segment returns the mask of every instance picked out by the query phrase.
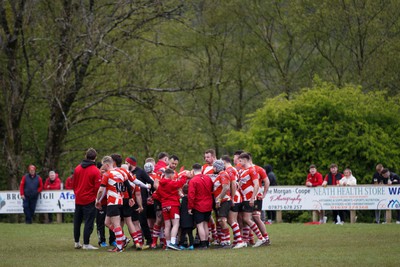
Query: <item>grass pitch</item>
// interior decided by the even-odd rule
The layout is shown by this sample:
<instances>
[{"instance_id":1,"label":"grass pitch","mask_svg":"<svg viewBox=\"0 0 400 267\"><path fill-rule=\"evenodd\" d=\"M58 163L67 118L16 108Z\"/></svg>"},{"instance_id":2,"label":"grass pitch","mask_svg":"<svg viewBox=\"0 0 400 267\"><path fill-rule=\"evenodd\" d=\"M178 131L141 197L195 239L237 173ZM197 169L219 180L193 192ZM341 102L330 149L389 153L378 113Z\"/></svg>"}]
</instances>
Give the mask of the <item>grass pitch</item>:
<instances>
[{"instance_id":1,"label":"grass pitch","mask_svg":"<svg viewBox=\"0 0 400 267\"><path fill-rule=\"evenodd\" d=\"M333 224L317 225L291 224L275 224L267 227L271 238L272 246L255 248L245 248L237 250L223 249L217 249L186 251L163 251L159 249L155 250L137 251L129 246L124 253L109 253L104 249L88 251L73 249L73 224L35 224L31 225L19 224L0 224L0 266L99 266L198 266L228 266L232 267L241 266L381 266L399 266L400 225L392 224L381 225L369 224L346 224L342 226ZM91 238L91 244L96 245L98 240L94 232Z\"/></svg>"}]
</instances>

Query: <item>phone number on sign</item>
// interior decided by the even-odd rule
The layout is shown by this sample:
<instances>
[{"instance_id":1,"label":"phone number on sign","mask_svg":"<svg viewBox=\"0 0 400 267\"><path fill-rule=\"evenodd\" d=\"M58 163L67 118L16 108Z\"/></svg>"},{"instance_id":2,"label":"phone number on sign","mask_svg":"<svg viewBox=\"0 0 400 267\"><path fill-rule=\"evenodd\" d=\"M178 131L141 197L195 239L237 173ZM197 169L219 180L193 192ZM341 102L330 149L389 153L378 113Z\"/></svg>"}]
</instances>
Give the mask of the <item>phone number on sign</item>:
<instances>
[{"instance_id":1,"label":"phone number on sign","mask_svg":"<svg viewBox=\"0 0 400 267\"><path fill-rule=\"evenodd\" d=\"M268 205L268 210L300 210L302 207L302 205Z\"/></svg>"}]
</instances>

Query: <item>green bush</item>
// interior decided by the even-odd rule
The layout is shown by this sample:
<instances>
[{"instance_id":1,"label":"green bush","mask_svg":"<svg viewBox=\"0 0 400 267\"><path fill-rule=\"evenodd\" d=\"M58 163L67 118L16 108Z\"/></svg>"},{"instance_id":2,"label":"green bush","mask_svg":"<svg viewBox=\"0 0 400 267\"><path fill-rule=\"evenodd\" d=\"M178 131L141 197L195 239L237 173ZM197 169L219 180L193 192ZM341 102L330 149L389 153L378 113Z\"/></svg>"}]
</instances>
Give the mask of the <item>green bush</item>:
<instances>
[{"instance_id":1,"label":"green bush","mask_svg":"<svg viewBox=\"0 0 400 267\"><path fill-rule=\"evenodd\" d=\"M329 165L334 162L339 165L339 171L343 171L345 167L350 167L359 184L370 183L377 163L381 163L392 170L400 160L400 120L398 98L390 98L385 91L364 93L360 87L348 85L342 88L326 82L316 81L312 88L307 88L290 98L286 95L280 95L274 98L266 100L264 106L249 116L247 128L241 131L234 131L228 134L228 145L233 148L242 148L252 153L255 162L260 164L271 163L279 178L279 184L291 185L304 184L308 170L309 164L316 164L320 172L324 175L328 172Z\"/></svg>"}]
</instances>

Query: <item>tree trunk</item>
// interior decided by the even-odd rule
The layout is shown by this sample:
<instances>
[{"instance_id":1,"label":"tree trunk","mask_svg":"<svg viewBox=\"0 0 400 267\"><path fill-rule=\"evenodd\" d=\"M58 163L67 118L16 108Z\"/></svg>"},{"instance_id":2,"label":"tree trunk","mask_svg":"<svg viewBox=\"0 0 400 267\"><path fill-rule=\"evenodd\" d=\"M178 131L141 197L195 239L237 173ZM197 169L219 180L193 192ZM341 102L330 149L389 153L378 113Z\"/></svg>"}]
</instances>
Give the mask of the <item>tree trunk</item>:
<instances>
[{"instance_id":1,"label":"tree trunk","mask_svg":"<svg viewBox=\"0 0 400 267\"><path fill-rule=\"evenodd\" d=\"M29 66L29 62L24 49L20 50L24 43L22 32L23 16L25 1L22 0L17 3L12 1L9 5L12 5L13 12L8 15L4 5L4 1L0 1L0 24L1 22L0 41L1 55L5 60L6 66L0 68L0 82L3 93L1 106L2 114L1 119L5 129L3 140L3 151L5 159L5 163L8 175L7 180L7 188L14 190L18 188L18 180L22 174L21 167L22 162L21 157L22 150L20 124L26 100L28 96L30 85L29 77L25 85L23 81L25 76L20 68L20 65ZM30 77L29 69L27 69L28 75Z\"/></svg>"}]
</instances>

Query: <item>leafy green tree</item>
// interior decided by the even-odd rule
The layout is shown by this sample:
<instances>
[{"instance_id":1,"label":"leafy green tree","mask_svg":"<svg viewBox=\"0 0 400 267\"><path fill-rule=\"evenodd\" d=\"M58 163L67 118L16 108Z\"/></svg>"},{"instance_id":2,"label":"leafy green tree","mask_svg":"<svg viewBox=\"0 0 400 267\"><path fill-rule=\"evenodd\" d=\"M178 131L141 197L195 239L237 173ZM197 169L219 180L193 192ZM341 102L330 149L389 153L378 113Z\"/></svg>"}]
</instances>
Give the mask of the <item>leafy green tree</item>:
<instances>
[{"instance_id":1,"label":"leafy green tree","mask_svg":"<svg viewBox=\"0 0 400 267\"><path fill-rule=\"evenodd\" d=\"M328 170L328 166L334 161L342 171L346 167L350 167L359 183L369 183L376 164L380 162L390 168L394 168L400 159L400 124L398 99L389 98L384 91L364 93L360 87L350 85L340 88L328 82L315 81L315 85L311 88L303 89L288 100L286 95L280 95L274 98L266 100L264 106L251 115L248 122L248 127L242 131L232 132L229 136L229 144L234 147L240 147L252 153L256 162L261 164L272 163L279 174L281 184L303 184L310 164L316 164L324 175Z\"/></svg>"}]
</instances>

